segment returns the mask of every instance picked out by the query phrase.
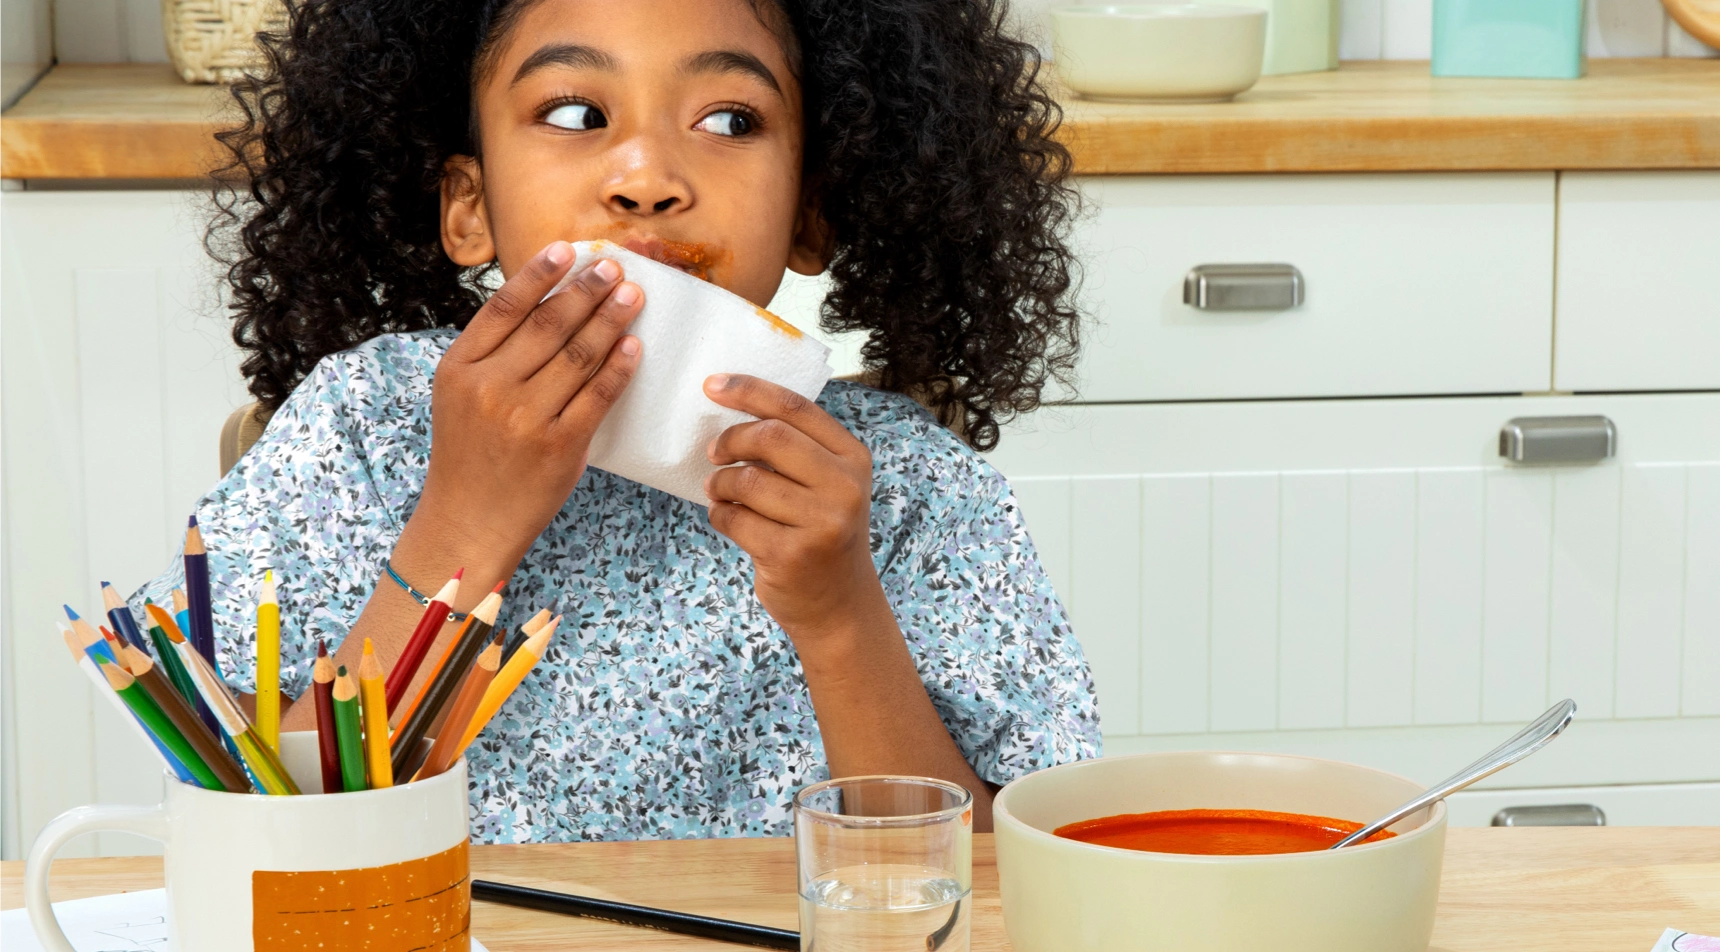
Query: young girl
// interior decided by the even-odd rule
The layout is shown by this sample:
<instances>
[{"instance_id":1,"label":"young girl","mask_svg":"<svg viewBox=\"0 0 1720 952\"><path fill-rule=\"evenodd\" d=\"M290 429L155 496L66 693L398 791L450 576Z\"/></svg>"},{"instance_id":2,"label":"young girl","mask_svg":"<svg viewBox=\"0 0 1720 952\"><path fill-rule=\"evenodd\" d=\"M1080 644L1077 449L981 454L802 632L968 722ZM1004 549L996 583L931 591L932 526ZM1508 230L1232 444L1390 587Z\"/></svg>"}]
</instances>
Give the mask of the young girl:
<instances>
[{"instance_id":1,"label":"young girl","mask_svg":"<svg viewBox=\"0 0 1720 952\"><path fill-rule=\"evenodd\" d=\"M458 613L505 579L508 627L543 606L567 616L547 656L470 750L474 838L488 842L787 834L794 791L831 775L910 774L949 778L974 792L976 829L988 829L995 787L1027 772L1098 753L1098 723L1089 673L1005 481L940 421L983 450L1074 356L1065 151L1050 138L1058 110L1036 83L1033 51L999 33L1000 4L969 0L302 0L285 36L265 41L271 72L239 88L249 124L224 138L250 183L246 202L227 205L241 244L229 270L250 390L274 416L261 440L196 509L210 556L221 667L248 690L254 659L252 613L265 567L280 579L285 693L303 692L319 639L353 668L365 637L391 665L423 609L407 589L429 594L463 566ZM758 378L716 375L704 383L709 399L760 418L724 432L707 450L716 472L707 509L585 466L589 439L646 354L626 330L643 296L612 261L586 269L566 292L540 300L570 266L570 240L609 237L766 305L786 270L833 274L824 327L870 332L864 359L883 389L833 381L814 404ZM180 578L175 568L141 592L161 601ZM308 703L287 711L284 730L314 726ZM492 296L480 283L493 268L506 280Z\"/></svg>"}]
</instances>

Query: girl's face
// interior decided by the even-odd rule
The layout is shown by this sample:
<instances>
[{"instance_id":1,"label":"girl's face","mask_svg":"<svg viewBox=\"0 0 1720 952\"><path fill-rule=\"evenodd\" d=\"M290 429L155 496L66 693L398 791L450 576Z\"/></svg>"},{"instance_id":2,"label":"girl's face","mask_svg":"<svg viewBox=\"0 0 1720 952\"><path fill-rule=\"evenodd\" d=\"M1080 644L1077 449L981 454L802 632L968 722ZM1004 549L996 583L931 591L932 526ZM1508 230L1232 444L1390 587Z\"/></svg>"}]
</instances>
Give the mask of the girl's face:
<instances>
[{"instance_id":1,"label":"girl's face","mask_svg":"<svg viewBox=\"0 0 1720 952\"><path fill-rule=\"evenodd\" d=\"M472 267L496 260L507 277L551 241L605 238L683 268L763 306L775 294L785 267L812 275L823 269L823 235L815 211L803 201L801 175L804 132L800 91L780 40L745 0L537 0L520 16L492 54L475 96L482 159L451 159L442 187L443 245L455 263Z\"/></svg>"}]
</instances>

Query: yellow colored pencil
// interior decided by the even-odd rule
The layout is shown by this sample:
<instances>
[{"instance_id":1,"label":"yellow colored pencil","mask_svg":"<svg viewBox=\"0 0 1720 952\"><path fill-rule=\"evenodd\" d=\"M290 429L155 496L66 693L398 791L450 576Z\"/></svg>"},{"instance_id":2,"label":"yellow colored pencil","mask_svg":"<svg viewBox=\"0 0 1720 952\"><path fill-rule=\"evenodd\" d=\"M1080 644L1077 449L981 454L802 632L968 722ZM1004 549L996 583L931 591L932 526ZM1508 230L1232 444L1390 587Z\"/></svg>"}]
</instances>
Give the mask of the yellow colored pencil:
<instances>
[{"instance_id":1,"label":"yellow colored pencil","mask_svg":"<svg viewBox=\"0 0 1720 952\"><path fill-rule=\"evenodd\" d=\"M518 649L488 686L464 733L450 761L456 760L473 741L542 657L562 618L558 615L542 627Z\"/></svg>"},{"instance_id":2,"label":"yellow colored pencil","mask_svg":"<svg viewBox=\"0 0 1720 952\"><path fill-rule=\"evenodd\" d=\"M370 784L373 790L393 786L386 693L386 679L380 663L375 656L371 639L366 638L359 670L364 742L370 775Z\"/></svg>"},{"instance_id":3,"label":"yellow colored pencil","mask_svg":"<svg viewBox=\"0 0 1720 952\"><path fill-rule=\"evenodd\" d=\"M280 616L276 589L271 571L266 571L262 591L257 608L257 641L256 730L261 740L275 753L279 754L280 706Z\"/></svg>"}]
</instances>

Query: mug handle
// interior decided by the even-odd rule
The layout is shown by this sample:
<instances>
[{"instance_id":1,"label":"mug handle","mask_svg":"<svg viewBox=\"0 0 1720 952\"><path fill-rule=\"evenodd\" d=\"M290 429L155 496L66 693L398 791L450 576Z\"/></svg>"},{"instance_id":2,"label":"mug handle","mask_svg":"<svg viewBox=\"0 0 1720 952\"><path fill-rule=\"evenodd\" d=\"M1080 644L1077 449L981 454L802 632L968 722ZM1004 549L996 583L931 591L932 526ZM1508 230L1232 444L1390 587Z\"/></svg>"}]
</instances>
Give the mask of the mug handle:
<instances>
[{"instance_id":1,"label":"mug handle","mask_svg":"<svg viewBox=\"0 0 1720 952\"><path fill-rule=\"evenodd\" d=\"M49 875L54 855L69 841L84 834L108 830L128 832L166 843L170 834L166 811L160 806L147 807L123 805L88 805L69 810L48 823L37 837L27 861L25 874L26 904L30 921L39 942L49 952L77 952L61 930L52 910L49 889Z\"/></svg>"}]
</instances>

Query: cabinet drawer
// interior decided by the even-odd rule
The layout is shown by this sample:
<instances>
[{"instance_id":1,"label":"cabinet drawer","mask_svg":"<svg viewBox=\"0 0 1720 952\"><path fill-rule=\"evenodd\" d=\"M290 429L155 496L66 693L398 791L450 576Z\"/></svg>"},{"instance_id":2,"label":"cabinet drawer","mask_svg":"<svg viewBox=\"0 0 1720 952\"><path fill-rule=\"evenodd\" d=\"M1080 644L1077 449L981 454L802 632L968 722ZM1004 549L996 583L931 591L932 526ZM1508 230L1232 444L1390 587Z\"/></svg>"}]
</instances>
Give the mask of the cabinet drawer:
<instances>
[{"instance_id":1,"label":"cabinet drawer","mask_svg":"<svg viewBox=\"0 0 1720 952\"><path fill-rule=\"evenodd\" d=\"M1526 722L1562 696L1578 700L1582 722L1700 717L1720 723L1720 394L1164 404L1048 408L1007 431L990 459L1011 479L1036 546L1091 661L1107 738L1285 731L1321 732ZM1604 414L1617 425L1619 456L1597 465L1506 467L1496 453L1499 428L1512 417Z\"/></svg>"},{"instance_id":2,"label":"cabinet drawer","mask_svg":"<svg viewBox=\"0 0 1720 952\"><path fill-rule=\"evenodd\" d=\"M1720 389L1720 227L1720 171L1563 173L1559 182L1556 389L1578 391Z\"/></svg>"},{"instance_id":3,"label":"cabinet drawer","mask_svg":"<svg viewBox=\"0 0 1720 952\"><path fill-rule=\"evenodd\" d=\"M1148 176L1085 179L1081 184L1091 212L1076 237L1085 268L1083 310L1092 320L1084 342L1077 399L1085 402L1413 394L1516 393L1550 389L1555 181L1552 173ZM1183 303L1184 276L1198 264L1282 262L1299 268L1306 286L1302 305L1279 311L1205 311Z\"/></svg>"}]
</instances>

